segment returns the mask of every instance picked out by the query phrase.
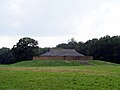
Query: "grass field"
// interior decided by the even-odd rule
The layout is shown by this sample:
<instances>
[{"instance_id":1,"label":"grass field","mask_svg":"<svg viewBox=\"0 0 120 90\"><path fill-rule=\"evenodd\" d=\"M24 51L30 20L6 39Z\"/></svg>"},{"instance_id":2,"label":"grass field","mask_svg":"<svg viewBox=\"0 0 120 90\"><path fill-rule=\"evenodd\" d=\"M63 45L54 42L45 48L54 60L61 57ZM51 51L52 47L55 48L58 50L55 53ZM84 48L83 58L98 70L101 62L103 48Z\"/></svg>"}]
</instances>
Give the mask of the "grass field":
<instances>
[{"instance_id":1,"label":"grass field","mask_svg":"<svg viewBox=\"0 0 120 90\"><path fill-rule=\"evenodd\" d=\"M57 61L51 60L53 61L28 61L20 62L15 64L9 65L0 65L0 90L120 90L120 65L115 64L111 63L96 61L88 61L89 65L83 65L79 62L69 61Z\"/></svg>"}]
</instances>

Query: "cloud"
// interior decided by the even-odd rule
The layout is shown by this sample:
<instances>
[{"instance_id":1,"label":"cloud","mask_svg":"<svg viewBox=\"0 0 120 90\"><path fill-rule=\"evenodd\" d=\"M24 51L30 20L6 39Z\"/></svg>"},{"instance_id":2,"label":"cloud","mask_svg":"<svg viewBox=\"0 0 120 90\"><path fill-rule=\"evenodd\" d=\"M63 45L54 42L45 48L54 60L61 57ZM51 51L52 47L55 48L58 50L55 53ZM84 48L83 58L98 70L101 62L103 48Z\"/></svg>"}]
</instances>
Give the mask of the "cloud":
<instances>
[{"instance_id":1,"label":"cloud","mask_svg":"<svg viewBox=\"0 0 120 90\"><path fill-rule=\"evenodd\" d=\"M12 48L13 46L14 45L18 42L19 38L17 37L5 36L0 36L0 48L3 47L5 47Z\"/></svg>"},{"instance_id":2,"label":"cloud","mask_svg":"<svg viewBox=\"0 0 120 90\"><path fill-rule=\"evenodd\" d=\"M20 25L18 22L15 22L11 24L14 26L12 27L16 27Z\"/></svg>"},{"instance_id":3,"label":"cloud","mask_svg":"<svg viewBox=\"0 0 120 90\"><path fill-rule=\"evenodd\" d=\"M32 38L38 41L39 42L39 46L42 47L54 47L59 44L61 43L59 42L66 43L67 43L69 39L71 39L72 36L70 35L68 36L63 36L65 37L61 36L57 36L43 37L29 37L31 38ZM24 37L28 37L29 36L0 36L0 49L1 47L5 47L12 48L15 44L16 46L16 44L19 40L20 39Z\"/></svg>"},{"instance_id":4,"label":"cloud","mask_svg":"<svg viewBox=\"0 0 120 90\"><path fill-rule=\"evenodd\" d=\"M120 31L119 32L120 26L119 27L120 21L120 16L119 18L120 14L120 4L119 6L120 3L119 3L111 2L113 3L108 3L105 5L101 7L105 9L104 11L96 21L93 27L92 26L93 31L97 31L94 33L94 36L96 36L99 35L97 36L107 35L107 34L112 36L115 35L119 35ZM98 32L100 34L95 34Z\"/></svg>"},{"instance_id":5,"label":"cloud","mask_svg":"<svg viewBox=\"0 0 120 90\"><path fill-rule=\"evenodd\" d=\"M50 39L55 40L54 43L57 42L56 38L59 37L63 39L59 41L61 42L65 40L73 37L79 41L85 41L92 38L96 37L98 38L107 34L110 35L119 35L120 31L119 32L120 26L120 1L116 0L66 0L1 0L0 3L0 36L12 36L16 37L18 36L23 37L21 36L38 37L43 37L47 39L45 39L41 38L46 41L49 41Z\"/></svg>"},{"instance_id":6,"label":"cloud","mask_svg":"<svg viewBox=\"0 0 120 90\"><path fill-rule=\"evenodd\" d=\"M1 14L5 15L1 18L5 18L0 21L1 26L0 27L3 33L1 34L4 35L17 35L22 36L20 35L37 36L48 36L67 35L72 34L75 32L71 30L69 30L66 28L64 28L63 22L65 17L64 16L64 8L61 8L61 4L60 6L58 2L53 2L46 1L40 0L42 1L36 0L35 1L29 0L8 0L9 2L4 3L4 7L5 11L3 12L2 10ZM19 22L20 23L18 28L16 29L16 25L17 27ZM17 24L15 23L12 22L17 22ZM17 33L20 32L22 33ZM51 3L55 3L53 4ZM14 25L15 27L13 27ZM4 28L1 28L2 27Z\"/></svg>"},{"instance_id":7,"label":"cloud","mask_svg":"<svg viewBox=\"0 0 120 90\"><path fill-rule=\"evenodd\" d=\"M69 20L64 22L65 26L66 26L77 31L77 33L76 37L80 36L79 37L79 40L81 40L81 37L83 41L85 41L89 39L96 38L98 38L102 36L109 35L113 36L114 35L119 35L120 31L119 32L120 26L119 27L120 21L120 3L117 3L111 0L112 1L106 1L108 0L100 2L98 1L91 4L88 4L88 7L86 7L89 11L86 12L82 18L81 17L81 16L76 17L75 15L75 17L71 17L71 19L67 19Z\"/></svg>"},{"instance_id":8,"label":"cloud","mask_svg":"<svg viewBox=\"0 0 120 90\"><path fill-rule=\"evenodd\" d=\"M15 16L20 16L24 15L25 11L24 10L24 5L25 1L23 0L9 0L7 4L6 3L6 7L11 14Z\"/></svg>"}]
</instances>

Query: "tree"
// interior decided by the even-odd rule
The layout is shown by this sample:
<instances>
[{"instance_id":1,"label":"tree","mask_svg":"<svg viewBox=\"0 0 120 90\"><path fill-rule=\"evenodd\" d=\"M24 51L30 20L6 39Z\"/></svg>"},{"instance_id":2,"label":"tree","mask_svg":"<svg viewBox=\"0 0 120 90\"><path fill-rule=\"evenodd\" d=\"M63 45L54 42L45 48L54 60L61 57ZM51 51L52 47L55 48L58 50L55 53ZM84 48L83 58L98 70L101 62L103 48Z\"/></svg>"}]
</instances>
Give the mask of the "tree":
<instances>
[{"instance_id":1,"label":"tree","mask_svg":"<svg viewBox=\"0 0 120 90\"><path fill-rule=\"evenodd\" d=\"M13 61L14 59L10 49L5 47L4 47L0 49L0 64L8 64L13 63Z\"/></svg>"},{"instance_id":2,"label":"tree","mask_svg":"<svg viewBox=\"0 0 120 90\"><path fill-rule=\"evenodd\" d=\"M70 38L72 39L68 41L68 48L71 49L76 49L76 47L78 44L74 38Z\"/></svg>"},{"instance_id":3,"label":"tree","mask_svg":"<svg viewBox=\"0 0 120 90\"><path fill-rule=\"evenodd\" d=\"M51 50L49 49L51 48L44 47L46 48L39 48L39 53L38 51L39 55L41 55Z\"/></svg>"},{"instance_id":4,"label":"tree","mask_svg":"<svg viewBox=\"0 0 120 90\"><path fill-rule=\"evenodd\" d=\"M68 44L64 43L57 45L56 48L68 49Z\"/></svg>"},{"instance_id":5,"label":"tree","mask_svg":"<svg viewBox=\"0 0 120 90\"><path fill-rule=\"evenodd\" d=\"M71 40L69 40L68 44L60 44L55 47L59 48L70 49L75 49L80 53L85 54L83 55L94 56L92 57L96 60L102 60L110 62L119 63L120 63L120 36L116 36L110 37L109 35L105 35L107 36L102 37L99 39L94 38L94 39L86 41L85 43L83 42L79 42L77 43L74 39L73 37Z\"/></svg>"},{"instance_id":6,"label":"tree","mask_svg":"<svg viewBox=\"0 0 120 90\"><path fill-rule=\"evenodd\" d=\"M78 42L78 44L75 48L77 52L78 50L78 52L83 54L86 55L86 46L84 42Z\"/></svg>"},{"instance_id":7,"label":"tree","mask_svg":"<svg viewBox=\"0 0 120 90\"><path fill-rule=\"evenodd\" d=\"M85 43L85 51L86 55L89 55L94 57L95 59L96 57L96 56L98 48L98 39L94 38L95 39L89 40Z\"/></svg>"},{"instance_id":8,"label":"tree","mask_svg":"<svg viewBox=\"0 0 120 90\"><path fill-rule=\"evenodd\" d=\"M33 56L36 56L38 54L36 53L39 49L38 45L37 47L38 43L36 40L35 40L28 37L23 37L25 38L21 38L17 44L13 46L12 51L15 58L16 63L17 62L27 60L32 60Z\"/></svg>"}]
</instances>

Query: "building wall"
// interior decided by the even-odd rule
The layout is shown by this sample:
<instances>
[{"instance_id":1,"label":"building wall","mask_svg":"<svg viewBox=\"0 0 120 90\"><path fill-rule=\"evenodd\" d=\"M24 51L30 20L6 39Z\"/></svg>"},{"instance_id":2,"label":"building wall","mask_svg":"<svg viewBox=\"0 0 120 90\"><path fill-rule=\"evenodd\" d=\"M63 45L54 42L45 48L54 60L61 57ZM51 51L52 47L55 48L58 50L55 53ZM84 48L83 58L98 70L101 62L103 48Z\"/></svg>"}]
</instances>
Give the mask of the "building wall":
<instances>
[{"instance_id":1,"label":"building wall","mask_svg":"<svg viewBox=\"0 0 120 90\"><path fill-rule=\"evenodd\" d=\"M40 56L36 57L33 57L33 60L93 60L93 57L91 56Z\"/></svg>"}]
</instances>

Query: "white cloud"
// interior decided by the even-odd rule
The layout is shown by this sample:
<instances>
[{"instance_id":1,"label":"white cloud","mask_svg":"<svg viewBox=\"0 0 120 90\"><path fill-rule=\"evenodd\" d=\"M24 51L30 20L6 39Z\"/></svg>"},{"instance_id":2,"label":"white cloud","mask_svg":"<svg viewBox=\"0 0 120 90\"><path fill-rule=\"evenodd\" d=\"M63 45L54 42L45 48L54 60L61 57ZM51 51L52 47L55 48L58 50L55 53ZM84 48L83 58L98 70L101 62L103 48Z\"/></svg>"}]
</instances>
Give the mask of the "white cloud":
<instances>
[{"instance_id":1,"label":"white cloud","mask_svg":"<svg viewBox=\"0 0 120 90\"><path fill-rule=\"evenodd\" d=\"M1 5L0 6L0 35L5 37L0 37L1 46L5 45L10 46L10 47L16 43L12 44L11 45L11 41L13 42L17 42L17 40L21 38L18 36L29 36L35 38L39 41L41 47L51 46L55 46L55 45L63 42L67 42L67 40L73 37L78 41L85 41L89 39L95 38L97 37L98 38L107 35L107 34L112 36L115 35L119 35L120 33L120 1L118 0L61 0L58 1L54 0L51 1L49 0L3 0ZM5 10L2 9L3 6ZM12 36L14 37L9 37Z\"/></svg>"},{"instance_id":2,"label":"white cloud","mask_svg":"<svg viewBox=\"0 0 120 90\"><path fill-rule=\"evenodd\" d=\"M29 37L32 38L38 41L40 47L54 47L59 44L61 43L59 42L63 43L67 43L69 39L72 39L70 38L74 36L63 36L65 37L61 36L53 36L49 37ZM0 36L0 49L1 47L5 47L12 48L14 44L15 46L16 44L19 40L20 39L24 37L27 37L25 36Z\"/></svg>"},{"instance_id":3,"label":"white cloud","mask_svg":"<svg viewBox=\"0 0 120 90\"><path fill-rule=\"evenodd\" d=\"M14 44L15 45L19 39L18 37L14 37L6 36L0 36L0 48L3 47L7 47L12 48Z\"/></svg>"},{"instance_id":4,"label":"white cloud","mask_svg":"<svg viewBox=\"0 0 120 90\"><path fill-rule=\"evenodd\" d=\"M21 24L17 22L13 22L12 25L14 27L16 27L20 25Z\"/></svg>"},{"instance_id":5,"label":"white cloud","mask_svg":"<svg viewBox=\"0 0 120 90\"><path fill-rule=\"evenodd\" d=\"M111 35L111 36L115 35L119 35L120 33L120 7L119 3L116 3L112 1L102 1L102 3L100 2L97 3L98 4L96 7L96 2L95 4L94 2L92 7L90 6L88 6L89 11L88 11L83 15L85 16L81 18L81 16L79 17L73 17L67 21L64 22L64 25L77 31L77 35L75 37L79 39L80 40L82 39L84 41L89 40L87 39L97 38L107 35Z\"/></svg>"},{"instance_id":6,"label":"white cloud","mask_svg":"<svg viewBox=\"0 0 120 90\"><path fill-rule=\"evenodd\" d=\"M119 35L120 33L119 29L120 31L120 5L116 3L110 3L105 5L106 9L106 10L98 19L93 27L92 28L94 32L96 29L96 33L95 31L94 36L100 35L99 36L99 37L103 35L107 35L107 34L112 36L115 35ZM101 34L96 34L98 32Z\"/></svg>"},{"instance_id":7,"label":"white cloud","mask_svg":"<svg viewBox=\"0 0 120 90\"><path fill-rule=\"evenodd\" d=\"M7 3L7 8L10 13L14 15L20 16L24 15L25 11L24 10L24 5L25 1L23 0L9 0L8 5Z\"/></svg>"}]
</instances>

